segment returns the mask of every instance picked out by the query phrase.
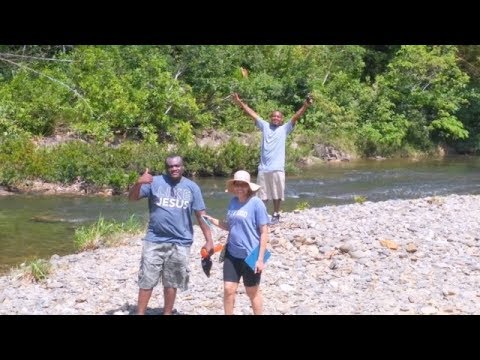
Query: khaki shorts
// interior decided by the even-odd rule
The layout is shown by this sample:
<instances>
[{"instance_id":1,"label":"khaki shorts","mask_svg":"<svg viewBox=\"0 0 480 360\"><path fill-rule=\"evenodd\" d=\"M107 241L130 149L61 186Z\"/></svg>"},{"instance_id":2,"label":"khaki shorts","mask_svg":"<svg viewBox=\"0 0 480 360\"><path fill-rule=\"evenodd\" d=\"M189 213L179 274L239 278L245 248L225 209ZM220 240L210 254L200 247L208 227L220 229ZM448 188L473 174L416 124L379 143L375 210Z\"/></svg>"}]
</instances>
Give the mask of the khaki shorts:
<instances>
[{"instance_id":1,"label":"khaki shorts","mask_svg":"<svg viewBox=\"0 0 480 360\"><path fill-rule=\"evenodd\" d=\"M143 244L142 255L138 280L138 286L142 289L151 289L156 286L161 278L163 286L184 290L188 290L189 274L190 270L188 266L189 262L190 247L181 246L177 244L167 243L159 243L144 241Z\"/></svg>"},{"instance_id":2,"label":"khaki shorts","mask_svg":"<svg viewBox=\"0 0 480 360\"><path fill-rule=\"evenodd\" d=\"M283 171L264 172L260 171L257 177L257 183L262 187L257 191L257 195L262 201L269 200L284 200L285 184L285 172Z\"/></svg>"}]
</instances>

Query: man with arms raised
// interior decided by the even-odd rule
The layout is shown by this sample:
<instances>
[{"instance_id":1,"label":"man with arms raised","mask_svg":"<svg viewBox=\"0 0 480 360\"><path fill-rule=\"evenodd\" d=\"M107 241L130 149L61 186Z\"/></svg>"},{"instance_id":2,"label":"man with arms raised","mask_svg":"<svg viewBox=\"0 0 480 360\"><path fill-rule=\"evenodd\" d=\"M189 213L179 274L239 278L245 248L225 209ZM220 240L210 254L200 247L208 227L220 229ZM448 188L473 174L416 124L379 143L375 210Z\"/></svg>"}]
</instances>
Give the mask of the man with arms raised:
<instances>
[{"instance_id":1,"label":"man with arms raised","mask_svg":"<svg viewBox=\"0 0 480 360\"><path fill-rule=\"evenodd\" d=\"M258 167L258 173L257 182L261 187L257 195L263 200L266 206L269 199L273 201L273 213L271 223L275 224L279 222L281 201L284 200L285 186L285 152L287 136L292 132L298 120L312 103L312 98L308 96L301 107L292 117L287 123L283 124L283 114L279 111L273 111L270 116L270 124L262 119L258 114L242 101L237 93L233 93L232 96L234 102L241 107L246 114L253 118L255 125L259 128L262 133L260 163Z\"/></svg>"}]
</instances>

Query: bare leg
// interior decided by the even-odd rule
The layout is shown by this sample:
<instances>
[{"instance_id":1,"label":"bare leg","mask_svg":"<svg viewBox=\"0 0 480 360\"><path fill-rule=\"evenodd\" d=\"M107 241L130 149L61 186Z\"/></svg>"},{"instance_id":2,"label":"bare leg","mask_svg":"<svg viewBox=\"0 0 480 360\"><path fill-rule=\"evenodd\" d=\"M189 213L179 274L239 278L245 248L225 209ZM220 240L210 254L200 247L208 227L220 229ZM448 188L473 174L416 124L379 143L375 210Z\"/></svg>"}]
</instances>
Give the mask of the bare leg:
<instances>
[{"instance_id":1,"label":"bare leg","mask_svg":"<svg viewBox=\"0 0 480 360\"><path fill-rule=\"evenodd\" d=\"M152 293L153 289L139 289L138 299L136 315L144 315L147 308L148 303Z\"/></svg>"},{"instance_id":2,"label":"bare leg","mask_svg":"<svg viewBox=\"0 0 480 360\"><path fill-rule=\"evenodd\" d=\"M259 286L253 286L251 287L245 287L246 292L250 300L254 315L262 315L263 311L263 297L261 292L259 288Z\"/></svg>"},{"instance_id":3,"label":"bare leg","mask_svg":"<svg viewBox=\"0 0 480 360\"><path fill-rule=\"evenodd\" d=\"M225 315L233 315L233 311L235 302L236 292L238 287L238 283L232 282L224 282L224 311Z\"/></svg>"},{"instance_id":4,"label":"bare leg","mask_svg":"<svg viewBox=\"0 0 480 360\"><path fill-rule=\"evenodd\" d=\"M178 289L169 287L171 288L164 287L164 309L163 314L166 315L171 315L172 313L175 300L176 296L177 290Z\"/></svg>"},{"instance_id":5,"label":"bare leg","mask_svg":"<svg viewBox=\"0 0 480 360\"><path fill-rule=\"evenodd\" d=\"M274 212L279 214L280 210L281 199L274 199L273 202L274 208Z\"/></svg>"},{"instance_id":6,"label":"bare leg","mask_svg":"<svg viewBox=\"0 0 480 360\"><path fill-rule=\"evenodd\" d=\"M267 208L267 213L268 211L268 200L263 200L263 202L266 208Z\"/></svg>"}]
</instances>

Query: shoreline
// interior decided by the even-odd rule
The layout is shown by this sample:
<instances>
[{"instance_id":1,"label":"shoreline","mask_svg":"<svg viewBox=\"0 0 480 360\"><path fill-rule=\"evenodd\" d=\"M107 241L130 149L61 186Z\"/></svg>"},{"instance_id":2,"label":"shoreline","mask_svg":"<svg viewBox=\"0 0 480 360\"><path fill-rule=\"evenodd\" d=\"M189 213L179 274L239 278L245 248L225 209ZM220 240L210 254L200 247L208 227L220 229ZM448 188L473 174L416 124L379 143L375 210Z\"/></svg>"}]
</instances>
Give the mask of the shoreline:
<instances>
[{"instance_id":1,"label":"shoreline","mask_svg":"<svg viewBox=\"0 0 480 360\"><path fill-rule=\"evenodd\" d=\"M123 195L127 193L127 192L116 194L112 188L104 188L86 187L82 182L77 182L69 185L65 185L58 183L51 183L35 180L33 181L27 181L13 189L9 189L4 186L0 186L0 196L21 195L48 195L71 196L106 196Z\"/></svg>"},{"instance_id":2,"label":"shoreline","mask_svg":"<svg viewBox=\"0 0 480 360\"><path fill-rule=\"evenodd\" d=\"M406 200L392 200L332 206L282 213L280 225L271 226L269 248L273 254L262 276L261 288L264 295L264 314L271 314L480 314L480 195L449 195ZM142 235L128 239L127 244L64 256L51 256L52 272L44 282L30 283L15 276L13 272L0 277L0 314L134 314L138 289L136 281L141 251ZM196 224L190 259L191 276L188 290L178 292L175 307L180 314L199 315L223 314L223 295L222 268L217 255L213 257L212 277L208 278L201 271L199 251L205 240ZM160 284L155 288L149 306L148 314L160 314L164 302ZM252 314L249 303L241 283L234 314ZM225 232L217 230L215 235L216 243Z\"/></svg>"},{"instance_id":3,"label":"shoreline","mask_svg":"<svg viewBox=\"0 0 480 360\"><path fill-rule=\"evenodd\" d=\"M82 196L107 196L126 195L128 190L121 192L115 192L113 188L105 187L100 187L93 185L88 185L81 181L77 181L67 185L60 183L51 183L38 180L27 180L20 184L14 187L9 187L0 185L0 196L19 195L37 195ZM346 161L341 159L333 160L326 160L313 157L308 160L303 161L299 166L300 169L304 168L308 168L315 164L341 164ZM480 157L479 155L457 154L449 155L446 153L441 156L419 157L413 157L406 160L414 163L424 159L442 159L450 157L458 157L463 158ZM348 162L352 162L370 160L377 162L387 160L387 158L378 156L369 158L348 160ZM196 177L186 176L191 179ZM394 157L389 160L395 160ZM319 161L311 159L320 159Z\"/></svg>"}]
</instances>

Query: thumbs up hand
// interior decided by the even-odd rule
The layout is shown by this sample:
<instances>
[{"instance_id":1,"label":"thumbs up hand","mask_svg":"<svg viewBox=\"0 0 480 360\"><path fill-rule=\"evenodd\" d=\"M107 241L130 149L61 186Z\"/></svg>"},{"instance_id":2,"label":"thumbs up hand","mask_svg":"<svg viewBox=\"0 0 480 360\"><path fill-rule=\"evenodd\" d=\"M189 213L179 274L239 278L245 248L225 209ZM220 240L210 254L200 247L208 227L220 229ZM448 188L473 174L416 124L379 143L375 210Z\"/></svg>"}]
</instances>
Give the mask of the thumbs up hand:
<instances>
[{"instance_id":1,"label":"thumbs up hand","mask_svg":"<svg viewBox=\"0 0 480 360\"><path fill-rule=\"evenodd\" d=\"M147 168L146 168L144 173L142 174L138 180L138 183L143 184L151 183L153 180L153 176L149 173L149 169Z\"/></svg>"}]
</instances>

